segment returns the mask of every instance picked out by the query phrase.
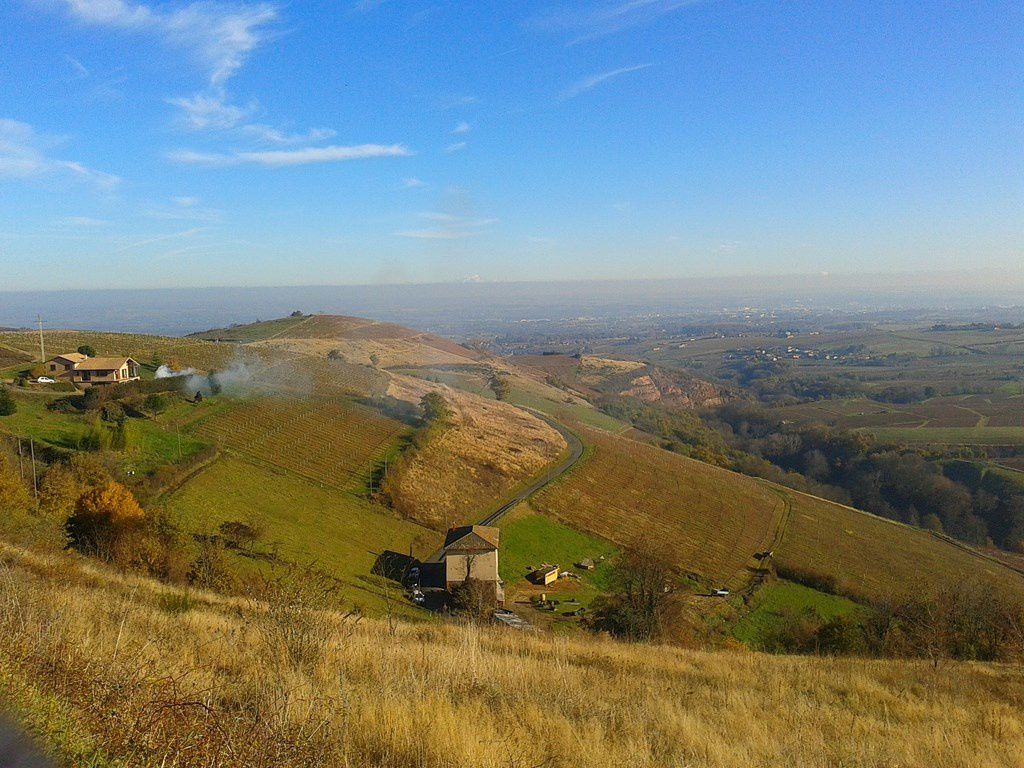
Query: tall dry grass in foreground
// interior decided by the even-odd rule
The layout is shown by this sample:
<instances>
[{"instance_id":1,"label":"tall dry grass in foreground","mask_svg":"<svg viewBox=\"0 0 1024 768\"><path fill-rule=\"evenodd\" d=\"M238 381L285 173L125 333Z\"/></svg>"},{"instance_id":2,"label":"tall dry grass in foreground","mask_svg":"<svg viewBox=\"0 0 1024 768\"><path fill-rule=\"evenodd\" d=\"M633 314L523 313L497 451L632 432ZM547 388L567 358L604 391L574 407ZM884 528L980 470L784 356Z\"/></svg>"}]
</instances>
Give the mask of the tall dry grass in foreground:
<instances>
[{"instance_id":1,"label":"tall dry grass in foreground","mask_svg":"<svg viewBox=\"0 0 1024 768\"><path fill-rule=\"evenodd\" d=\"M143 579L128 579L60 557L45 558L3 547L0 556L0 695L71 764L151 766L384 766L398 768L456 766L850 766L988 767L1020 765L1024 751L1024 675L1019 668L949 663L934 670L924 663L781 657L739 652L701 652L591 640L566 640L442 624L398 625L304 612L312 604L289 593L267 593L276 606L179 593ZM280 623L299 617L298 629L281 632Z\"/></svg>"}]
</instances>

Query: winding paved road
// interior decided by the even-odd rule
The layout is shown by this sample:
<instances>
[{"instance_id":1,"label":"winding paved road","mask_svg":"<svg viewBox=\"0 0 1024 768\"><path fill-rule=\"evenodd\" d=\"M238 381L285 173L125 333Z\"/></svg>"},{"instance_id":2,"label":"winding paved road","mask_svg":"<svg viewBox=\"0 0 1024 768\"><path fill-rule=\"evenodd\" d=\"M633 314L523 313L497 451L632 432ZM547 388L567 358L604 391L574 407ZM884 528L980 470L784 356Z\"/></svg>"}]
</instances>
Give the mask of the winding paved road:
<instances>
[{"instance_id":1,"label":"winding paved road","mask_svg":"<svg viewBox=\"0 0 1024 768\"><path fill-rule=\"evenodd\" d=\"M569 455L556 465L548 469L544 474L524 488L519 491L508 501L481 520L478 525L494 525L510 510L532 496L569 470L582 456L584 447L578 436L563 425L546 415L532 409L523 408L532 414L543 420L559 432L565 439L569 447Z\"/></svg>"}]
</instances>

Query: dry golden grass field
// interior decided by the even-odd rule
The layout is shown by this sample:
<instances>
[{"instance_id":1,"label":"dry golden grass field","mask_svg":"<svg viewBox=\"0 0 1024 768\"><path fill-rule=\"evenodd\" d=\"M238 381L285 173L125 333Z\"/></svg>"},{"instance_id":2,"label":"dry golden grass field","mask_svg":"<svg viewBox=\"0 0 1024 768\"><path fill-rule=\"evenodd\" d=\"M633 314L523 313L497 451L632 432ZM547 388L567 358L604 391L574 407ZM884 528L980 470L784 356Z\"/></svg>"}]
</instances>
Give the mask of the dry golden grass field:
<instances>
[{"instance_id":1,"label":"dry golden grass field","mask_svg":"<svg viewBox=\"0 0 1024 768\"><path fill-rule=\"evenodd\" d=\"M603 432L588 429L583 433L592 451L571 473L533 499L535 508L581 530L588 531L623 546L638 541L667 542L677 555L680 568L735 587L741 584L754 552L774 549L777 564L821 574L834 580L845 592L868 599L885 599L924 587L955 584L967 574L990 576L1024 594L1024 577L974 551L916 529L886 521L849 508Z\"/></svg>"},{"instance_id":2,"label":"dry golden grass field","mask_svg":"<svg viewBox=\"0 0 1024 768\"><path fill-rule=\"evenodd\" d=\"M427 525L440 528L477 520L560 457L567 448L565 440L555 429L531 414L507 404L408 376L394 375L389 393L399 399L417 403L427 391L442 392L452 410L449 424L418 449L389 476L385 484L392 505L405 516Z\"/></svg>"},{"instance_id":3,"label":"dry golden grass field","mask_svg":"<svg viewBox=\"0 0 1024 768\"><path fill-rule=\"evenodd\" d=\"M437 365L465 363L478 359L480 354L446 339L393 324L352 317L325 315L311 315L303 317L283 319L208 331L194 336L198 338L230 340L258 348L266 348L315 357L324 357L330 352L340 353L347 362L363 365L375 365L386 368L407 365Z\"/></svg>"},{"instance_id":4,"label":"dry golden grass field","mask_svg":"<svg viewBox=\"0 0 1024 768\"><path fill-rule=\"evenodd\" d=\"M743 651L701 652L658 646L622 644L599 638L571 640L437 622L417 625L346 617L303 600L283 581L257 599L228 600L203 593L186 594L140 578L120 576L62 554L38 555L3 545L0 554L0 702L64 764L77 766L198 767L340 766L350 768L500 768L606 766L637 768L749 768L756 765L795 768L1007 768L1020 765L1024 747L1024 672L1019 666L881 661L764 655Z\"/></svg>"}]
</instances>

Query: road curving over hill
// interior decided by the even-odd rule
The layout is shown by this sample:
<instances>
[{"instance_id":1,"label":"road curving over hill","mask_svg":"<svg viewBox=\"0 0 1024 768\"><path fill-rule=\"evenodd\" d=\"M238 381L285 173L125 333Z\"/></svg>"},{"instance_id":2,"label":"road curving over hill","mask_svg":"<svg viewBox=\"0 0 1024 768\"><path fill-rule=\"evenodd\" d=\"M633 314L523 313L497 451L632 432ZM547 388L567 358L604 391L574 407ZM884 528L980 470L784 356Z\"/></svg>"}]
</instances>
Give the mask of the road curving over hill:
<instances>
[{"instance_id":1,"label":"road curving over hill","mask_svg":"<svg viewBox=\"0 0 1024 768\"><path fill-rule=\"evenodd\" d=\"M525 501L557 479L574 466L582 456L584 451L584 446L579 436L557 421L543 413L527 408L522 408L548 424L562 435L568 445L569 453L564 459L546 470L537 478L515 493L513 497L479 521L479 525L494 525L509 511Z\"/></svg>"}]
</instances>

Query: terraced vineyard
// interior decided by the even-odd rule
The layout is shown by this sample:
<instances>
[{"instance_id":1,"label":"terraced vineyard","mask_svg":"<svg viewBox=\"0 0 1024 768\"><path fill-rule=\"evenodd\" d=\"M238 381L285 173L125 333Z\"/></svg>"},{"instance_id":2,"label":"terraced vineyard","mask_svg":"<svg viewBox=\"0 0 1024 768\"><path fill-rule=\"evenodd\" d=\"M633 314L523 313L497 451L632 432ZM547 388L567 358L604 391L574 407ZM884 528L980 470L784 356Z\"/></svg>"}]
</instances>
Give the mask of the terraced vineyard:
<instances>
[{"instance_id":1,"label":"terraced vineyard","mask_svg":"<svg viewBox=\"0 0 1024 768\"><path fill-rule=\"evenodd\" d=\"M767 486L752 479L646 445L595 430L585 430L584 436L591 453L565 478L534 498L534 507L578 529L585 530L620 545L648 542L666 543L675 551L681 568L721 582L738 584L753 553L770 546L784 507L782 499Z\"/></svg>"},{"instance_id":2,"label":"terraced vineyard","mask_svg":"<svg viewBox=\"0 0 1024 768\"><path fill-rule=\"evenodd\" d=\"M774 548L777 565L831 578L842 591L867 599L884 599L899 593L953 584L972 574L992 578L1024 593L1024 577L967 548L918 530L886 521L855 510L596 430L585 431L591 453L563 479L534 498L534 507L574 527L624 546L640 540L667 543L678 555L679 567L733 586L743 583L745 568L756 551Z\"/></svg>"},{"instance_id":3,"label":"terraced vineyard","mask_svg":"<svg viewBox=\"0 0 1024 768\"><path fill-rule=\"evenodd\" d=\"M279 468L321 485L345 491L355 490L366 482L374 464L389 451L406 428L400 422L381 416L370 409L344 400L307 399L303 400L272 397L258 397L236 402L229 408L199 421L193 428L197 435L260 465Z\"/></svg>"}]
</instances>

